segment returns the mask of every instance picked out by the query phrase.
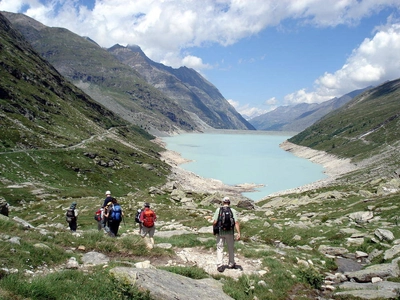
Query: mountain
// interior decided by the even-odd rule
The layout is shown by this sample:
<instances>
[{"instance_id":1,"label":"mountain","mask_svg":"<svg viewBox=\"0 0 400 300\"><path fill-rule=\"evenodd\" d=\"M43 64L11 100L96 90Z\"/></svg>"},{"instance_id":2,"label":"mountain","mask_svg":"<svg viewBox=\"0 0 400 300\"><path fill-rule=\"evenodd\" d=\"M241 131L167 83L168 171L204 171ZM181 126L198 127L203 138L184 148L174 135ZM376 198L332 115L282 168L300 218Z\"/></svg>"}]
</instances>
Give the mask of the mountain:
<instances>
[{"instance_id":1,"label":"mountain","mask_svg":"<svg viewBox=\"0 0 400 300\"><path fill-rule=\"evenodd\" d=\"M186 67L182 67L175 69L153 61L149 59L137 45L130 45L126 47L116 45L107 50L111 53L120 61L134 69L146 79L146 81L161 91L170 98L175 100L184 110L194 113L202 120L212 127L218 129L247 129L254 130L254 127L243 118L226 100L221 94L216 87L206 80L198 73L194 70Z\"/></svg>"},{"instance_id":2,"label":"mountain","mask_svg":"<svg viewBox=\"0 0 400 300\"><path fill-rule=\"evenodd\" d=\"M129 123L97 102L62 76L54 67L37 53L18 31L13 29L8 20L0 13L0 163L1 167L0 180L0 194L13 204L22 199L34 199L40 195L42 199L49 197L73 197L85 195L94 195L107 187L112 188L115 192L128 193L134 188L138 190L145 189L152 185L162 184L171 168L160 160L158 153L163 149L150 141L155 138L142 129Z\"/></svg>"},{"instance_id":3,"label":"mountain","mask_svg":"<svg viewBox=\"0 0 400 300\"><path fill-rule=\"evenodd\" d=\"M330 112L344 105L353 98L371 87L367 88L353 91L339 98L335 98L318 104L315 103L311 104L303 103L295 105L285 106L279 107L272 111L248 120L257 130L276 131L286 131L299 132L305 129Z\"/></svg>"},{"instance_id":4,"label":"mountain","mask_svg":"<svg viewBox=\"0 0 400 300\"><path fill-rule=\"evenodd\" d=\"M362 170L362 176L376 176L380 173L387 174L393 174L398 168L400 161L399 151L400 143L400 78L368 90L354 98L342 107L328 114L307 129L289 139L290 142L326 152L344 158L349 158L354 162L360 165L370 165L370 171Z\"/></svg>"},{"instance_id":5,"label":"mountain","mask_svg":"<svg viewBox=\"0 0 400 300\"><path fill-rule=\"evenodd\" d=\"M24 15L4 12L3 13L10 20L14 27L18 29L41 55L46 59L63 75L97 101L124 118L124 119L145 129L154 134L160 135L173 132L201 130L208 127L237 129L252 128L229 104L225 99L217 98L218 104L213 107L204 105L201 99L193 103L194 106L188 105L182 106L182 102L170 97L146 81L145 77L131 67L117 59L112 52L102 48L88 38L81 37L65 29L48 27ZM200 93L208 94L199 88ZM193 116L193 112L202 114ZM172 93L168 95L177 96ZM226 104L222 104L225 100Z\"/></svg>"}]
</instances>

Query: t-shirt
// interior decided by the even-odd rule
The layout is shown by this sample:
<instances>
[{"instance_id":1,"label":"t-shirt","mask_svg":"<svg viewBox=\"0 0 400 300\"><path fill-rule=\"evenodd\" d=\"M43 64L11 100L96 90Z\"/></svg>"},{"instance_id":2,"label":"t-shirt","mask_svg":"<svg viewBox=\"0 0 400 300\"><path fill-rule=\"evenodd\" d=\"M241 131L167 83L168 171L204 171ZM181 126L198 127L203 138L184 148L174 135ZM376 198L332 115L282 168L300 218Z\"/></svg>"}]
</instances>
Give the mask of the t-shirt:
<instances>
[{"instance_id":1,"label":"t-shirt","mask_svg":"<svg viewBox=\"0 0 400 300\"><path fill-rule=\"evenodd\" d=\"M233 217L236 223L238 221L237 216L237 211L231 207L229 206L231 210L233 215ZM220 208L217 208L217 209L214 214L213 219L213 221L217 221L219 216ZM220 235L227 234L233 234L234 232L234 227L232 230L224 231L225 230L220 230Z\"/></svg>"}]
</instances>

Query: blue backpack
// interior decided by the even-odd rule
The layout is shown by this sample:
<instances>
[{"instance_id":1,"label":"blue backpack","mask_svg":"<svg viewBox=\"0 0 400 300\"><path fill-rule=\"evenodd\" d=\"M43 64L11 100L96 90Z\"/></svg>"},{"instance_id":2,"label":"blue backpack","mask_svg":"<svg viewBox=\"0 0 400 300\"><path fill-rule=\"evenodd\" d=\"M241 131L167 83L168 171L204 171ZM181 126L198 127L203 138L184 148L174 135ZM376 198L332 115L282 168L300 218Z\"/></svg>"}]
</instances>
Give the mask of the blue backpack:
<instances>
[{"instance_id":1,"label":"blue backpack","mask_svg":"<svg viewBox=\"0 0 400 300\"><path fill-rule=\"evenodd\" d=\"M121 221L122 219L122 210L120 205L116 203L117 204L114 204L110 215L110 219L114 221Z\"/></svg>"}]
</instances>

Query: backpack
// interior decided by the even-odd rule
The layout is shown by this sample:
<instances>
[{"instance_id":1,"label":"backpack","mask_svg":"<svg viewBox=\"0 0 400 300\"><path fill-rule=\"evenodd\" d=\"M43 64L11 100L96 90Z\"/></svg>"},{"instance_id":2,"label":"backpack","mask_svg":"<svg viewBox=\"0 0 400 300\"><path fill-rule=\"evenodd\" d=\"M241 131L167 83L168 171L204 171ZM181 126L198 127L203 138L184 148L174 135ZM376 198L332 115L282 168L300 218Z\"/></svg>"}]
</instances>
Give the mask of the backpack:
<instances>
[{"instance_id":1,"label":"backpack","mask_svg":"<svg viewBox=\"0 0 400 300\"><path fill-rule=\"evenodd\" d=\"M122 210L120 205L116 203L112 206L111 211L109 215L109 219L113 221L121 221L122 219Z\"/></svg>"},{"instance_id":2,"label":"backpack","mask_svg":"<svg viewBox=\"0 0 400 300\"><path fill-rule=\"evenodd\" d=\"M102 213L101 209L100 209L96 211L94 217L95 220L97 221L101 221L102 217Z\"/></svg>"},{"instance_id":3,"label":"backpack","mask_svg":"<svg viewBox=\"0 0 400 300\"><path fill-rule=\"evenodd\" d=\"M233 229L235 225L235 221L231 208L225 206L220 208L219 215L220 228L224 231L228 231Z\"/></svg>"},{"instance_id":4,"label":"backpack","mask_svg":"<svg viewBox=\"0 0 400 300\"><path fill-rule=\"evenodd\" d=\"M66 213L66 220L68 223L72 222L73 219L75 219L75 214L74 209L69 208Z\"/></svg>"},{"instance_id":5,"label":"backpack","mask_svg":"<svg viewBox=\"0 0 400 300\"><path fill-rule=\"evenodd\" d=\"M143 226L144 226L149 228L154 226L154 222L155 216L154 212L150 209L147 209L143 211Z\"/></svg>"},{"instance_id":6,"label":"backpack","mask_svg":"<svg viewBox=\"0 0 400 300\"><path fill-rule=\"evenodd\" d=\"M141 222L140 219L140 215L142 211L143 210L139 208L136 213L135 217L135 221L136 223L140 223Z\"/></svg>"}]
</instances>

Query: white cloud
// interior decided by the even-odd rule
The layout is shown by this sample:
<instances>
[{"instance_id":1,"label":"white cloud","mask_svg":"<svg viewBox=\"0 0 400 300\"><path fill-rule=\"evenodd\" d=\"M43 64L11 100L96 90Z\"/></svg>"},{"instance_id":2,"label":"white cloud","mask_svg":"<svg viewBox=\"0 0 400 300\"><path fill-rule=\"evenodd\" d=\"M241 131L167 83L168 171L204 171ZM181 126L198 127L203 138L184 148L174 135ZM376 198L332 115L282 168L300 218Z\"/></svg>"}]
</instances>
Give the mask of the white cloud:
<instances>
[{"instance_id":1,"label":"white cloud","mask_svg":"<svg viewBox=\"0 0 400 300\"><path fill-rule=\"evenodd\" d=\"M231 99L227 100L236 110L238 112L246 119L248 120L255 117L268 112L276 108L276 106L272 106L268 108L269 109L255 107L248 104L242 105L240 105L239 101L235 101ZM272 105L274 104L269 104Z\"/></svg>"},{"instance_id":2,"label":"white cloud","mask_svg":"<svg viewBox=\"0 0 400 300\"><path fill-rule=\"evenodd\" d=\"M292 104L305 102L308 103L317 103L325 101L337 96L341 96L354 90L364 88L370 85L377 85L385 81L395 79L399 77L400 63L400 23L395 24L390 24L382 28L376 33L372 39L365 39L359 47L353 51L351 55L341 69L333 73L326 73L315 81L315 86L314 91L308 92L303 89L285 96L285 103Z\"/></svg>"},{"instance_id":3,"label":"white cloud","mask_svg":"<svg viewBox=\"0 0 400 300\"><path fill-rule=\"evenodd\" d=\"M350 24L358 22L361 18L377 12L388 6L399 6L399 2L395 0L365 0L361 1L341 0L254 0L250 1L222 0L183 1L179 0L154 0L149 4L149 0L96 0L93 10L88 9L76 0L42 0L45 4L32 0L1 0L0 9L15 12L22 12L49 26L63 27L83 36L88 36L104 47L109 47L117 43L124 45L129 44L138 44L150 58L158 62L162 61L171 66L178 67L184 62L194 63L194 58L184 59L184 50L193 47L197 47L212 44L231 45L243 38L255 35L267 27L275 26L287 18L295 19L303 23L308 23L318 26L335 26L339 24ZM210 67L205 64L197 62L198 68Z\"/></svg>"}]
</instances>

